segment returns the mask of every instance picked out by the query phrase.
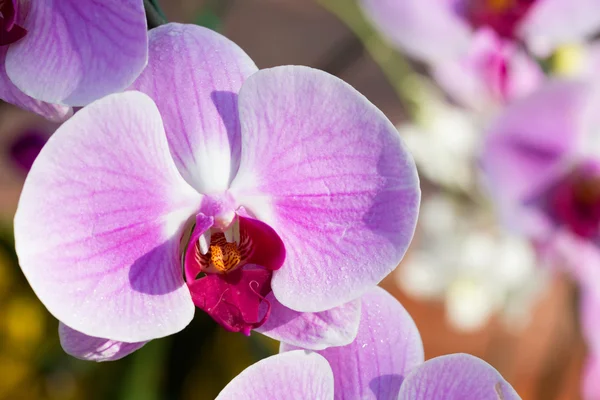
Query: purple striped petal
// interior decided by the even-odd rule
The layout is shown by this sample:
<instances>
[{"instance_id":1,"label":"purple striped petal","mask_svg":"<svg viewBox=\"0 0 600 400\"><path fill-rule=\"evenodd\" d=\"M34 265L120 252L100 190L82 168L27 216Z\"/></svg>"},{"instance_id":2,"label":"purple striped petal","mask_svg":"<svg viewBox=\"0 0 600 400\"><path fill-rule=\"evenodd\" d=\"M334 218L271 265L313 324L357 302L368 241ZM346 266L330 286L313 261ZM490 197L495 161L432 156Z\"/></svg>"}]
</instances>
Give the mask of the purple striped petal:
<instances>
[{"instance_id":1,"label":"purple striped petal","mask_svg":"<svg viewBox=\"0 0 600 400\"><path fill-rule=\"evenodd\" d=\"M62 122L72 115L72 108L65 106L52 104L31 98L18 89L9 78L6 73L5 64L5 60L8 47L4 46L0 46L0 99L29 111L31 111L55 122Z\"/></svg>"},{"instance_id":2,"label":"purple striped petal","mask_svg":"<svg viewBox=\"0 0 600 400\"><path fill-rule=\"evenodd\" d=\"M587 36L591 36L600 29L600 2L596 0L538 0L533 3L532 7L521 24L519 32L531 49L540 56L548 56L557 46L581 41Z\"/></svg>"},{"instance_id":3,"label":"purple striped petal","mask_svg":"<svg viewBox=\"0 0 600 400\"><path fill-rule=\"evenodd\" d=\"M59 325L59 332L60 342L62 347L66 353L74 357L84 360L100 362L105 361L112 361L120 359L143 347L148 342L127 343L89 336L75 330L61 323Z\"/></svg>"},{"instance_id":4,"label":"purple striped petal","mask_svg":"<svg viewBox=\"0 0 600 400\"><path fill-rule=\"evenodd\" d=\"M179 244L183 224L199 208L200 196L180 176L170 155L159 112L150 97L138 92L128 92L109 96L81 110L55 132L37 158L26 180L15 218L15 240L21 268L38 297L55 317L69 326L87 335L128 342L139 342L171 334L184 328L193 317L194 309L190 294L182 278Z\"/></svg>"},{"instance_id":5,"label":"purple striped petal","mask_svg":"<svg viewBox=\"0 0 600 400\"><path fill-rule=\"evenodd\" d=\"M400 387L406 376L411 370L422 363L424 359L423 345L415 323L401 304L392 296L381 288L374 288L362 297L362 314L358 334L354 342L344 347L332 347L318 352L328 360L334 373L336 399L359 399L396 400ZM282 343L280 351L284 352L295 349L295 347Z\"/></svg>"},{"instance_id":6,"label":"purple striped petal","mask_svg":"<svg viewBox=\"0 0 600 400\"><path fill-rule=\"evenodd\" d=\"M278 399L301 400L313 399L318 400L328 400L333 399L333 377L331 369L326 360L318 354L301 351L293 351L283 354L275 355L262 360L250 366L230 382L217 397L216 400L255 400Z\"/></svg>"},{"instance_id":7,"label":"purple striped petal","mask_svg":"<svg viewBox=\"0 0 600 400\"><path fill-rule=\"evenodd\" d=\"M263 325L255 330L273 339L306 349L315 350L320 350L333 346L342 346L351 343L357 336L361 313L361 299L355 300L333 309L317 313L299 312L289 309L278 302L271 292L266 298L271 307L269 317ZM262 306L262 314L267 306Z\"/></svg>"},{"instance_id":8,"label":"purple striped petal","mask_svg":"<svg viewBox=\"0 0 600 400\"><path fill-rule=\"evenodd\" d=\"M24 39L10 45L6 59L6 71L13 83L26 94L42 101L73 106L82 106L111 93L123 90L140 74L147 61L147 28L142 0L46 0L42 1L30 1L22 26L29 31Z\"/></svg>"},{"instance_id":9,"label":"purple striped petal","mask_svg":"<svg viewBox=\"0 0 600 400\"><path fill-rule=\"evenodd\" d=\"M154 99L162 115L171 151L176 164L185 179L201 193L225 191L239 166L240 130L237 105L238 92L245 79L258 70L252 60L235 44L223 36L210 30L197 26L171 23L150 31L150 49L148 66L131 87L149 95Z\"/></svg>"},{"instance_id":10,"label":"purple striped petal","mask_svg":"<svg viewBox=\"0 0 600 400\"><path fill-rule=\"evenodd\" d=\"M467 50L471 36L471 29L453 8L455 1L433 0L361 0L360 3L366 15L383 34L394 44L414 57L426 62L435 62L458 56Z\"/></svg>"},{"instance_id":11,"label":"purple striped petal","mask_svg":"<svg viewBox=\"0 0 600 400\"><path fill-rule=\"evenodd\" d=\"M411 372L406 378L400 389L398 400L504 400L520 400L519 396L505 379L491 365L476 357L466 354L452 354L431 359Z\"/></svg>"},{"instance_id":12,"label":"purple striped petal","mask_svg":"<svg viewBox=\"0 0 600 400\"><path fill-rule=\"evenodd\" d=\"M286 247L286 259L281 269L274 272L272 286L275 296L283 305L296 311L315 312L325 311L357 298L392 271L404 255L414 232L420 197L419 183L414 162L394 127L377 108L348 84L327 73L306 67L287 66L262 70L249 77L240 91L239 104L242 127L242 157L238 174L231 185L230 193L249 211L276 231Z\"/></svg>"}]
</instances>

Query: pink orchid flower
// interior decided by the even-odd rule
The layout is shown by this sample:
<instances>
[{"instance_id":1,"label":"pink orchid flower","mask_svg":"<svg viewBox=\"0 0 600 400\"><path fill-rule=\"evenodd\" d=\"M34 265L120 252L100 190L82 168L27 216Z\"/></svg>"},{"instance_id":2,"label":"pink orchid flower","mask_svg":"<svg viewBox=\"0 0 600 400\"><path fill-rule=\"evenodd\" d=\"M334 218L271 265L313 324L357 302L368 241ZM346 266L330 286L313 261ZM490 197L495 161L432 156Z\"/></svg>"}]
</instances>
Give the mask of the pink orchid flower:
<instances>
[{"instance_id":1,"label":"pink orchid flower","mask_svg":"<svg viewBox=\"0 0 600 400\"><path fill-rule=\"evenodd\" d=\"M420 198L419 184L414 162L389 119L351 86L326 73L306 67L289 66L260 70L238 46L215 32L193 25L170 24L151 30L149 65L128 91L106 97L82 109L58 129L37 158L26 181L15 219L16 248L21 266L34 291L61 324L61 341L66 352L81 358L103 360L119 358L140 347L146 341L179 332L192 320L195 305L228 330L248 334L254 329L279 340L316 349L350 343L356 336L360 314L360 296L392 271L404 255L414 232Z\"/></svg>"},{"instance_id":2,"label":"pink orchid flower","mask_svg":"<svg viewBox=\"0 0 600 400\"><path fill-rule=\"evenodd\" d=\"M555 262L563 261L583 284L600 282L600 256L598 244L600 237L600 165L597 150L598 143L597 112L600 102L600 91L594 85L577 82L564 82L557 81L549 83L531 95L509 107L490 128L482 149L481 162L486 182L504 220L510 227L527 235L539 245L539 249Z\"/></svg>"},{"instance_id":3,"label":"pink orchid flower","mask_svg":"<svg viewBox=\"0 0 600 400\"><path fill-rule=\"evenodd\" d=\"M600 310L600 164L598 118L600 106L600 88L592 83L555 81L548 84L533 94L509 107L492 126L484 144L481 160L485 179L501 214L508 225L527 235L537 244L544 260L565 268L580 283L581 301L580 305L582 329L592 354L600 353L600 329L598 317ZM597 372L597 361L591 359L589 369ZM584 390L592 390L592 384L584 380Z\"/></svg>"},{"instance_id":4,"label":"pink orchid flower","mask_svg":"<svg viewBox=\"0 0 600 400\"><path fill-rule=\"evenodd\" d=\"M391 42L410 55L431 65L433 76L454 100L477 111L495 111L515 99L528 94L538 87L544 79L543 71L522 47L526 47L535 55L546 57L559 45L581 40L600 29L600 2L593 0L457 0L450 1L431 0L362 0L361 3L366 14Z\"/></svg>"},{"instance_id":5,"label":"pink orchid flower","mask_svg":"<svg viewBox=\"0 0 600 400\"><path fill-rule=\"evenodd\" d=\"M431 66L431 72L437 83L459 104L479 113L491 114L512 101L533 92L545 79L544 73L537 63L513 42L501 38L492 30L488 28L482 28L475 33L468 49L464 55L451 59L441 61Z\"/></svg>"},{"instance_id":6,"label":"pink orchid flower","mask_svg":"<svg viewBox=\"0 0 600 400\"><path fill-rule=\"evenodd\" d=\"M515 42L522 42L537 55L546 56L559 45L581 40L593 34L600 26L600 2L595 0L403 0L360 0L365 13L386 36L389 40L415 57L428 62L434 62L446 59L452 59L466 52L478 30L484 28L492 29L499 38Z\"/></svg>"},{"instance_id":7,"label":"pink orchid flower","mask_svg":"<svg viewBox=\"0 0 600 400\"><path fill-rule=\"evenodd\" d=\"M0 99L39 114L51 120L60 121L66 119L71 113L71 106L82 106L111 93L127 88L140 73L147 62L147 29L143 0L0 0Z\"/></svg>"},{"instance_id":8,"label":"pink orchid flower","mask_svg":"<svg viewBox=\"0 0 600 400\"><path fill-rule=\"evenodd\" d=\"M279 354L260 361L246 369L224 388L216 400L243 399L255 400L268 398L311 399L327 400L332 399L423 400L498 400L515 400L520 398L515 391L493 367L478 358L465 354L452 354L431 359L425 362L422 342L418 331L410 315L394 297L380 288L373 288L363 296L361 322L356 340L348 345L315 352L304 351L282 342Z\"/></svg>"}]
</instances>

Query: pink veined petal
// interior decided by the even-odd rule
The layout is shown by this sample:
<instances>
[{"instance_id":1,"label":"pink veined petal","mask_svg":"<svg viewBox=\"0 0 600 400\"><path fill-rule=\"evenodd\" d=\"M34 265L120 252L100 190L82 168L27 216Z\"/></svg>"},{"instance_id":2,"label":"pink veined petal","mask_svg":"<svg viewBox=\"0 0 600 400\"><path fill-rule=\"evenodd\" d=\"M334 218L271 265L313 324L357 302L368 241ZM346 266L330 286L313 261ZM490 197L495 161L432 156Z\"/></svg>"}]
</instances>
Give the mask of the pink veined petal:
<instances>
[{"instance_id":1,"label":"pink veined petal","mask_svg":"<svg viewBox=\"0 0 600 400\"><path fill-rule=\"evenodd\" d=\"M536 62L528 57L525 52L519 49L512 43L498 37L494 30L483 28L475 33L468 52L462 56L434 65L432 71L437 81L454 100L476 111L489 111L503 106L510 101L528 94L534 90L541 83L544 78L543 72Z\"/></svg>"},{"instance_id":2,"label":"pink veined petal","mask_svg":"<svg viewBox=\"0 0 600 400\"><path fill-rule=\"evenodd\" d=\"M476 357L466 354L452 354L431 359L413 370L406 378L400 389L398 400L500 400L519 400L520 398L511 386L491 365Z\"/></svg>"},{"instance_id":3,"label":"pink veined petal","mask_svg":"<svg viewBox=\"0 0 600 400\"><path fill-rule=\"evenodd\" d=\"M339 306L358 297L393 270L404 255L414 232L420 198L419 182L414 162L394 127L377 108L348 84L327 73L307 67L287 66L261 70L247 79L240 93L239 104L242 129L242 156L239 172L231 186L230 193L244 207L275 230L285 245L286 259L281 269L274 272L272 287L276 298L285 306L297 311L320 312Z\"/></svg>"},{"instance_id":4,"label":"pink veined petal","mask_svg":"<svg viewBox=\"0 0 600 400\"><path fill-rule=\"evenodd\" d=\"M486 183L499 205L501 213L508 224L520 230L533 231L528 233L538 235L548 228L548 223L535 207L526 205L535 199L569 168L573 159L579 157L580 145L583 139L580 128L581 110L588 93L584 85L573 82L561 82L555 81L547 84L533 94L510 105L491 126L484 142L481 158L481 163Z\"/></svg>"},{"instance_id":5,"label":"pink veined petal","mask_svg":"<svg viewBox=\"0 0 600 400\"><path fill-rule=\"evenodd\" d=\"M159 112L150 97L138 92L128 92L109 96L81 110L55 132L37 158L26 180L15 218L15 241L21 267L36 294L52 314L67 325L87 335L128 342L139 342L172 334L184 328L193 317L194 308L189 291L182 278L179 245L183 224L200 204L200 196L180 176L170 155Z\"/></svg>"},{"instance_id":6,"label":"pink veined petal","mask_svg":"<svg viewBox=\"0 0 600 400\"><path fill-rule=\"evenodd\" d=\"M60 342L62 347L66 353L74 357L84 360L100 362L118 360L132 353L145 345L148 342L127 343L89 336L75 330L61 323L59 325L59 332Z\"/></svg>"},{"instance_id":7,"label":"pink veined petal","mask_svg":"<svg viewBox=\"0 0 600 400\"><path fill-rule=\"evenodd\" d=\"M471 29L465 21L461 19L453 7L455 7L454 1L441 0L361 0L360 3L365 14L384 35L394 44L414 57L426 62L436 62L451 58L455 58L467 50L471 36Z\"/></svg>"},{"instance_id":8,"label":"pink veined petal","mask_svg":"<svg viewBox=\"0 0 600 400\"><path fill-rule=\"evenodd\" d=\"M539 56L544 57L549 55L559 45L582 41L588 36L592 36L600 27L600 2L596 0L538 0L532 6L519 28L519 33L524 39L531 50Z\"/></svg>"},{"instance_id":9,"label":"pink veined petal","mask_svg":"<svg viewBox=\"0 0 600 400\"><path fill-rule=\"evenodd\" d=\"M361 313L361 300L358 299L342 305L333 309L317 313L299 312L289 309L278 302L272 293L265 298L270 304L270 314L266 322L254 330L269 337L282 342L309 350L321 350L333 346L343 346L352 342L357 336ZM261 305L261 316L266 312L266 305Z\"/></svg>"},{"instance_id":10,"label":"pink veined petal","mask_svg":"<svg viewBox=\"0 0 600 400\"><path fill-rule=\"evenodd\" d=\"M255 64L237 45L218 33L198 26L172 23L150 30L149 65L131 87L145 93L154 99L162 115L171 151L176 164L186 181L202 193L222 192L227 189L238 168L240 145L240 129L237 105L239 89L246 78L257 70Z\"/></svg>"},{"instance_id":11,"label":"pink veined petal","mask_svg":"<svg viewBox=\"0 0 600 400\"><path fill-rule=\"evenodd\" d=\"M5 58L8 47L4 46L0 46L0 99L29 111L31 111L55 122L61 122L72 116L72 109L67 106L52 104L31 98L25 94L15 86L6 74L5 65Z\"/></svg>"},{"instance_id":12,"label":"pink veined petal","mask_svg":"<svg viewBox=\"0 0 600 400\"><path fill-rule=\"evenodd\" d=\"M109 94L125 89L140 73L146 64L148 47L146 19L142 0L47 0L43 1L31 1L22 26L28 30L26 37L10 46L6 60L7 74L16 86L26 94L39 100L73 106L82 106Z\"/></svg>"},{"instance_id":13,"label":"pink veined petal","mask_svg":"<svg viewBox=\"0 0 600 400\"><path fill-rule=\"evenodd\" d=\"M424 354L422 342L415 323L401 304L391 295L377 286L362 297L362 313L357 337L351 344L341 347L331 347L317 352L328 360L334 374L336 399L361 399L396 400L401 385L408 373L423 362ZM297 348L283 343L279 351L284 352Z\"/></svg>"},{"instance_id":14,"label":"pink veined petal","mask_svg":"<svg viewBox=\"0 0 600 400\"><path fill-rule=\"evenodd\" d=\"M216 398L216 400L263 400L267 399L312 400L333 400L333 375L330 367L326 360L318 354L301 351L293 351L288 353L271 356L256 363L247 368L227 385Z\"/></svg>"}]
</instances>

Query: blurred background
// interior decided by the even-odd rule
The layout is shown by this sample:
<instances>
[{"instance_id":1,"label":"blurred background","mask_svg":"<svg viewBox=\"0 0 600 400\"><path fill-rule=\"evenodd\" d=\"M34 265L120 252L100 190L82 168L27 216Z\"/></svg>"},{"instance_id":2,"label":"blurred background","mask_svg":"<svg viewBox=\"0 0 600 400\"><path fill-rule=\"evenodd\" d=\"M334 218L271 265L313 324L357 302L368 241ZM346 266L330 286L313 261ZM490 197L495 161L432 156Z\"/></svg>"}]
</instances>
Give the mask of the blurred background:
<instances>
[{"instance_id":1,"label":"blurred background","mask_svg":"<svg viewBox=\"0 0 600 400\"><path fill-rule=\"evenodd\" d=\"M587 351L577 324L577 288L565 276L538 268L533 250L528 243L502 230L489 207L485 207L469 188L473 185L474 154L479 133L476 120L457 109L415 73L424 73L424 66L406 59L377 35L352 0L166 0L159 3L168 21L196 23L221 32L245 50L260 68L289 64L307 65L327 71L351 84L384 112L397 127L416 157L422 180L423 200L420 221L412 247L398 269L381 284L399 299L415 320L424 341L426 358L460 351L479 356L495 366L525 399L578 399L582 367ZM66 355L59 346L56 320L48 314L32 292L18 266L12 243L12 220L24 178L33 159L56 126L8 104L0 104L0 399L213 399L229 381L251 363L276 352L279 344L256 333L249 338L224 331L202 312L197 314L190 328L170 337L154 341L122 360L106 363L83 362ZM414 101L420 102L420 124L415 124Z\"/></svg>"}]
</instances>

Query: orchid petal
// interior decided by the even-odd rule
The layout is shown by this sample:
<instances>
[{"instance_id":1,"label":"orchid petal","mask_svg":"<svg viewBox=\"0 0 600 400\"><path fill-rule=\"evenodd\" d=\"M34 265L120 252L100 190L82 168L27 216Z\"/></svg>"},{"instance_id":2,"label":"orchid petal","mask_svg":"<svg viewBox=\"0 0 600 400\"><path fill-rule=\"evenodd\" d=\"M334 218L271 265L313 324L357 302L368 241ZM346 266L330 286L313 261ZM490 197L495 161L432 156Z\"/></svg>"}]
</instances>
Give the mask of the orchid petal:
<instances>
[{"instance_id":1,"label":"orchid petal","mask_svg":"<svg viewBox=\"0 0 600 400\"><path fill-rule=\"evenodd\" d=\"M540 256L543 260L552 265L558 265L570 274L571 278L579 283L581 290L581 316L584 336L588 333L600 333L594 326L600 322L597 318L597 314L600 310L600 292L597 284L600 280L600 269L596 267L600 264L600 247L594 242L574 234L566 227L554 226L551 235L539 250ZM594 339L600 348L600 336ZM585 329L589 323L590 329Z\"/></svg>"},{"instance_id":2,"label":"orchid petal","mask_svg":"<svg viewBox=\"0 0 600 400\"><path fill-rule=\"evenodd\" d=\"M579 151L579 145L582 139L579 129L578 111L581 107L586 96L586 89L583 85L572 82L551 82L531 95L514 103L506 109L489 130L484 143L481 162L489 189L499 202L500 210L507 223L515 227L528 228L531 234L536 235L547 229L545 218L537 213L533 207L526 208L526 204L542 194L569 165L569 160Z\"/></svg>"},{"instance_id":3,"label":"orchid petal","mask_svg":"<svg viewBox=\"0 0 600 400\"><path fill-rule=\"evenodd\" d=\"M518 48L511 42L501 39L492 29L480 29L474 36L468 52L464 56L442 62L435 65L432 72L437 81L455 100L468 107L479 112L488 111L493 107L503 106L510 101L528 94L534 90L543 81L544 77L542 70L533 59L529 58L525 52Z\"/></svg>"},{"instance_id":4,"label":"orchid petal","mask_svg":"<svg viewBox=\"0 0 600 400\"><path fill-rule=\"evenodd\" d=\"M360 3L366 16L370 18L376 27L394 44L414 57L426 62L436 62L457 56L466 50L469 44L471 33L471 29L453 8L453 2L436 0L361 0Z\"/></svg>"},{"instance_id":5,"label":"orchid petal","mask_svg":"<svg viewBox=\"0 0 600 400\"><path fill-rule=\"evenodd\" d=\"M127 343L89 336L75 330L61 323L59 325L59 334L61 346L67 354L80 359L99 362L106 361L112 361L120 359L132 353L145 345L148 342Z\"/></svg>"},{"instance_id":6,"label":"orchid petal","mask_svg":"<svg viewBox=\"0 0 600 400\"><path fill-rule=\"evenodd\" d=\"M351 343L357 336L361 313L361 299L355 300L333 309L317 313L303 313L292 310L280 304L272 293L265 298L270 304L270 315L264 324L255 330L273 339L302 348L313 350L321 350L333 346L343 346Z\"/></svg>"},{"instance_id":7,"label":"orchid petal","mask_svg":"<svg viewBox=\"0 0 600 400\"><path fill-rule=\"evenodd\" d=\"M47 0L43 1L31 1L23 25L28 31L27 37L9 46L6 62L6 71L13 83L27 95L43 101L74 106L82 106L109 94L125 89L140 74L147 61L147 29L144 9L142 0L92 0L83 2L79 0Z\"/></svg>"},{"instance_id":8,"label":"orchid petal","mask_svg":"<svg viewBox=\"0 0 600 400\"><path fill-rule=\"evenodd\" d=\"M239 171L229 191L241 205L275 230L286 246L286 259L281 269L274 272L272 288L279 302L296 311L320 312L336 307L357 298L391 272L402 258L414 233L420 197L419 183L414 162L394 127L377 108L345 82L324 72L306 67L288 66L262 70L249 77L240 91L239 103L242 132L242 157Z\"/></svg>"},{"instance_id":9,"label":"orchid petal","mask_svg":"<svg viewBox=\"0 0 600 400\"><path fill-rule=\"evenodd\" d=\"M582 375L583 375L582 382L582 393L583 399L591 400L600 399L600 379L597 378L600 376L600 359L595 353L589 356L584 365Z\"/></svg>"},{"instance_id":10,"label":"orchid petal","mask_svg":"<svg viewBox=\"0 0 600 400\"><path fill-rule=\"evenodd\" d=\"M59 128L39 154L25 182L15 219L15 241L21 267L34 291L52 314L67 325L87 335L128 342L139 342L171 334L184 328L193 317L194 309L190 294L182 278L179 245L183 224L200 204L200 196L180 176L170 155L159 112L150 98L138 91L108 96L84 108Z\"/></svg>"},{"instance_id":11,"label":"orchid petal","mask_svg":"<svg viewBox=\"0 0 600 400\"><path fill-rule=\"evenodd\" d=\"M520 400L519 396L510 385L491 365L476 357L466 354L452 354L431 359L412 371L406 378L400 389L398 400L436 400L440 399L449 400Z\"/></svg>"},{"instance_id":12,"label":"orchid petal","mask_svg":"<svg viewBox=\"0 0 600 400\"><path fill-rule=\"evenodd\" d=\"M532 7L526 15L519 28L519 34L536 54L543 57L550 55L551 51L560 45L581 41L587 37L593 35L600 27L600 3L596 0L545 0L533 2Z\"/></svg>"},{"instance_id":13,"label":"orchid petal","mask_svg":"<svg viewBox=\"0 0 600 400\"><path fill-rule=\"evenodd\" d=\"M294 351L288 353L275 355L262 360L250 366L230 382L217 397L216 400L236 400L240 399L251 400L278 399L303 400L309 399L322 400L333 399L333 377L330 366L324 358L318 354L301 351Z\"/></svg>"},{"instance_id":14,"label":"orchid petal","mask_svg":"<svg viewBox=\"0 0 600 400\"><path fill-rule=\"evenodd\" d=\"M54 122L61 122L72 116L72 110L69 106L56 105L33 99L25 94L15 86L6 74L5 65L5 58L8 47L4 46L0 46L0 99L29 111L36 113Z\"/></svg>"},{"instance_id":15,"label":"orchid petal","mask_svg":"<svg viewBox=\"0 0 600 400\"><path fill-rule=\"evenodd\" d=\"M155 100L163 118L169 144L175 162L185 180L202 193L215 192L226 190L239 165L240 128L237 105L238 92L245 79L258 70L252 60L235 44L223 36L208 29L197 26L172 23L150 30L150 49L148 66L131 87L148 94Z\"/></svg>"},{"instance_id":16,"label":"orchid petal","mask_svg":"<svg viewBox=\"0 0 600 400\"><path fill-rule=\"evenodd\" d=\"M581 280L583 287L581 291L581 303L580 308L582 331L583 335L590 350L595 353L600 353L600 292L598 292L598 277L594 276L589 276L587 280ZM600 250L596 250L596 263L600 258ZM598 263L592 265L597 270ZM597 279L592 281L593 277ZM590 286L586 288L585 285ZM587 268L591 270L593 268Z\"/></svg>"},{"instance_id":17,"label":"orchid petal","mask_svg":"<svg viewBox=\"0 0 600 400\"><path fill-rule=\"evenodd\" d=\"M424 354L422 342L415 323L401 304L391 295L381 288L374 288L362 297L362 314L357 338L350 344L342 347L331 347L318 352L328 360L333 369L335 384L335 399L359 399L396 400L400 386L408 373L423 362ZM280 351L284 352L295 349L295 347L282 343Z\"/></svg>"}]
</instances>

